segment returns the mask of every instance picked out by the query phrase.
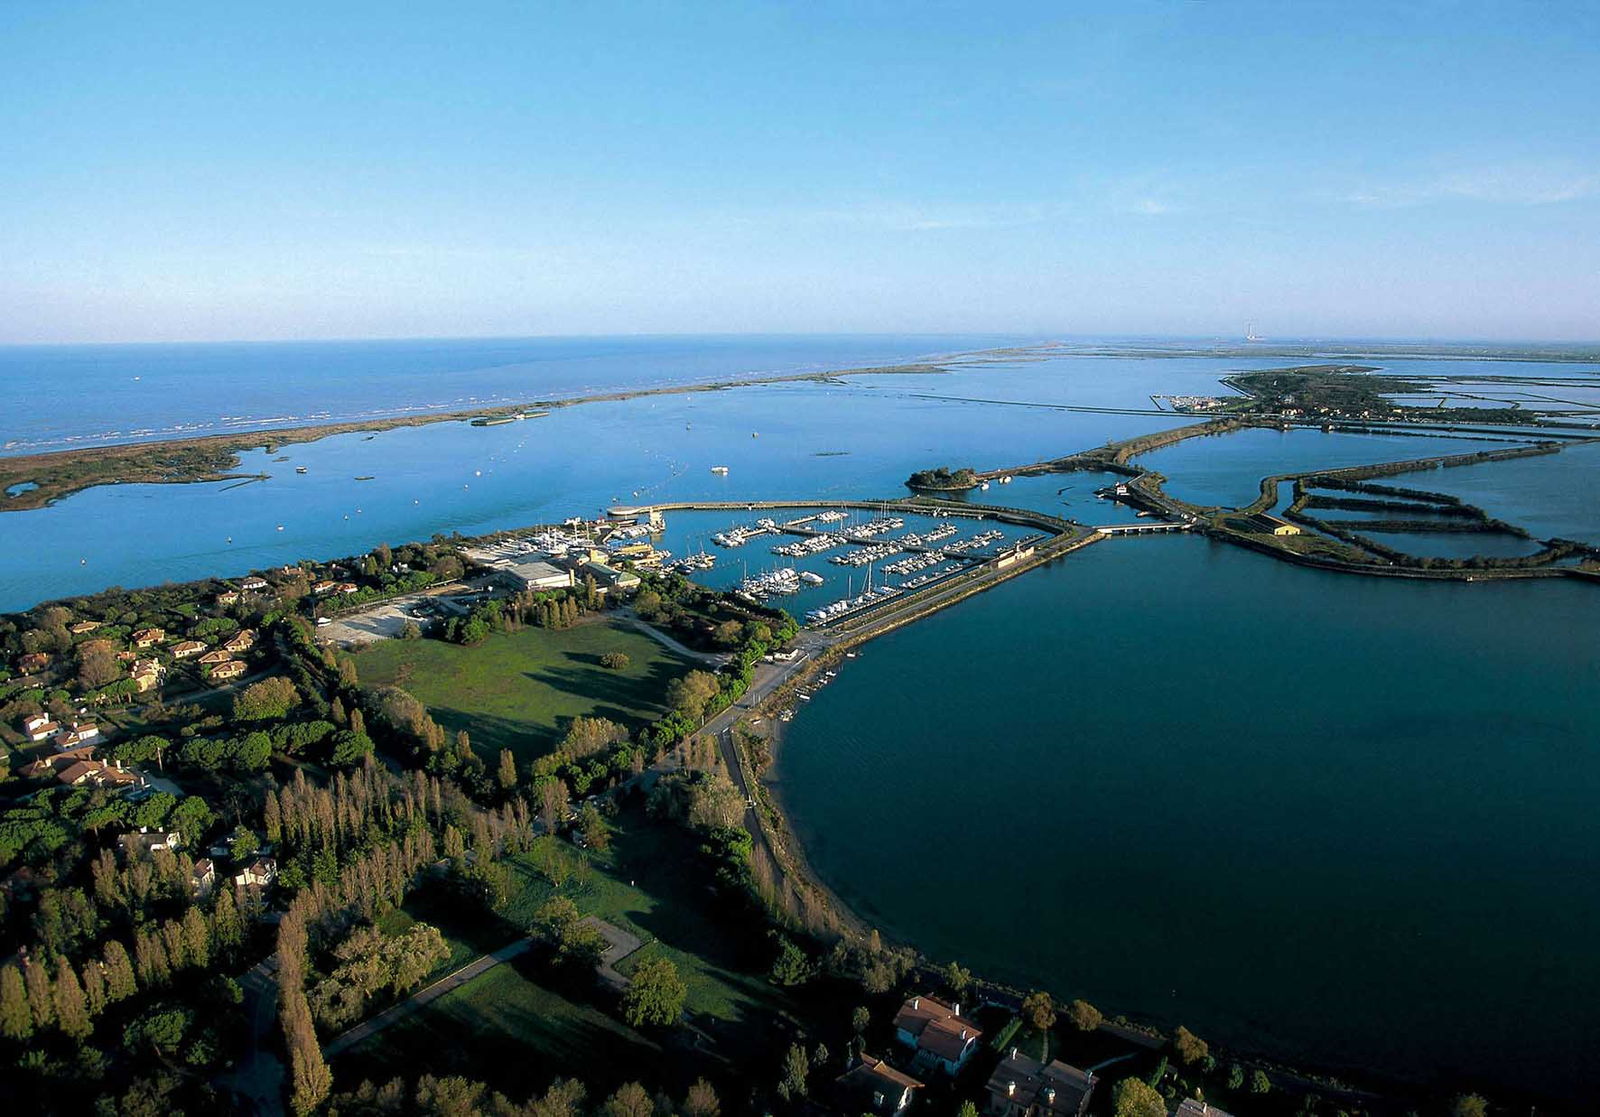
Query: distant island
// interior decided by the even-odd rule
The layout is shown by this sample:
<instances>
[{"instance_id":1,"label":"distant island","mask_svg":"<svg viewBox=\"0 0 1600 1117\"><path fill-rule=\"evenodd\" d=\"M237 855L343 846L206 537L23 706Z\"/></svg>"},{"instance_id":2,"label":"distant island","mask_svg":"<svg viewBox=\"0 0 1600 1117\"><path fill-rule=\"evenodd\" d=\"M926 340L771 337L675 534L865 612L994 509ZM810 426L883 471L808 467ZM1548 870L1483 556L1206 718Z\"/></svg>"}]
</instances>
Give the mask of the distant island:
<instances>
[{"instance_id":1,"label":"distant island","mask_svg":"<svg viewBox=\"0 0 1600 1117\"><path fill-rule=\"evenodd\" d=\"M948 467L942 466L937 468L917 471L911 474L905 483L909 488L926 491L964 491L976 488L981 483L978 475L971 467L963 467L953 471Z\"/></svg>"}]
</instances>

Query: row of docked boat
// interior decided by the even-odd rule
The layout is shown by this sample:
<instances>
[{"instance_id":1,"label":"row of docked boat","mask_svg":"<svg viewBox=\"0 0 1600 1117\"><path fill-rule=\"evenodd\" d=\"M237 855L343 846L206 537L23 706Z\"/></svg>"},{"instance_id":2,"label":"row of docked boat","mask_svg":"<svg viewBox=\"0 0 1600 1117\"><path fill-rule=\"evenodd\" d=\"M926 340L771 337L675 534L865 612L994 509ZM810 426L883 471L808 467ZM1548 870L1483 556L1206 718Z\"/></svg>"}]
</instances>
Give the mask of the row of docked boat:
<instances>
[{"instance_id":1,"label":"row of docked boat","mask_svg":"<svg viewBox=\"0 0 1600 1117\"><path fill-rule=\"evenodd\" d=\"M996 529L990 529L968 538L946 545L943 549L945 553L960 553L978 550L1004 538L1004 533Z\"/></svg>"},{"instance_id":2,"label":"row of docked boat","mask_svg":"<svg viewBox=\"0 0 1600 1117\"><path fill-rule=\"evenodd\" d=\"M885 573L897 575L911 574L937 565L945 559L942 553L919 553L887 564L882 568Z\"/></svg>"},{"instance_id":3,"label":"row of docked boat","mask_svg":"<svg viewBox=\"0 0 1600 1117\"><path fill-rule=\"evenodd\" d=\"M856 538L870 538L903 528L905 524L904 519L899 517L878 517L854 528L848 530L847 534Z\"/></svg>"},{"instance_id":4,"label":"row of docked boat","mask_svg":"<svg viewBox=\"0 0 1600 1117\"><path fill-rule=\"evenodd\" d=\"M825 523L834 523L843 521L847 519L849 514L846 511L838 509L833 509L822 512L815 517L816 522Z\"/></svg>"},{"instance_id":5,"label":"row of docked boat","mask_svg":"<svg viewBox=\"0 0 1600 1117\"><path fill-rule=\"evenodd\" d=\"M958 562L948 564L940 569L927 571L905 581L900 584L901 590L912 590L942 579L963 569L963 564Z\"/></svg>"},{"instance_id":6,"label":"row of docked boat","mask_svg":"<svg viewBox=\"0 0 1600 1117\"><path fill-rule=\"evenodd\" d=\"M776 533L779 527L772 518L763 518L750 525L729 528L725 531L717 533L712 537L714 543L725 548L739 547L762 535Z\"/></svg>"},{"instance_id":7,"label":"row of docked boat","mask_svg":"<svg viewBox=\"0 0 1600 1117\"><path fill-rule=\"evenodd\" d=\"M790 566L753 575L743 578L736 591L749 599L759 602L773 596L784 596L800 592L805 584L800 577L799 572Z\"/></svg>"},{"instance_id":8,"label":"row of docked boat","mask_svg":"<svg viewBox=\"0 0 1600 1117\"><path fill-rule=\"evenodd\" d=\"M844 599L809 611L805 616L808 623L818 625L833 622L888 599L898 596L903 592L899 587L889 586L882 586L874 589L870 588L856 597Z\"/></svg>"},{"instance_id":9,"label":"row of docked boat","mask_svg":"<svg viewBox=\"0 0 1600 1117\"><path fill-rule=\"evenodd\" d=\"M771 549L772 553L786 557L801 558L815 555L834 547L845 545L848 541L843 535L834 533L806 536L792 542L775 545Z\"/></svg>"},{"instance_id":10,"label":"row of docked boat","mask_svg":"<svg viewBox=\"0 0 1600 1117\"><path fill-rule=\"evenodd\" d=\"M663 569L670 573L679 573L687 575L697 572L706 571L714 568L716 561L715 555L702 551L665 564Z\"/></svg>"},{"instance_id":11,"label":"row of docked boat","mask_svg":"<svg viewBox=\"0 0 1600 1117\"><path fill-rule=\"evenodd\" d=\"M831 556L829 561L835 564L856 567L867 565L900 553L904 549L897 543L886 542L852 550L844 553Z\"/></svg>"}]
</instances>

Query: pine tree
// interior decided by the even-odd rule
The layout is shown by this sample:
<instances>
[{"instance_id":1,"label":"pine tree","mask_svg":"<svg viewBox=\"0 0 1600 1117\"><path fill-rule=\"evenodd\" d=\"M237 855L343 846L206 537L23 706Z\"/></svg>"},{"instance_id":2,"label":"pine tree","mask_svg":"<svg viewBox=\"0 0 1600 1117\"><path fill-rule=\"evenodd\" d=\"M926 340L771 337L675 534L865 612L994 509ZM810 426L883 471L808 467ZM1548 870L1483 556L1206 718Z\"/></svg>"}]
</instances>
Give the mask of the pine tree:
<instances>
[{"instance_id":1,"label":"pine tree","mask_svg":"<svg viewBox=\"0 0 1600 1117\"><path fill-rule=\"evenodd\" d=\"M27 1001L32 1014L35 1029L41 1031L51 1027L54 1022L54 1002L49 975L41 963L30 960L24 966L23 977L27 993Z\"/></svg>"},{"instance_id":2,"label":"pine tree","mask_svg":"<svg viewBox=\"0 0 1600 1117\"><path fill-rule=\"evenodd\" d=\"M120 941L113 940L108 942L104 950L106 995L108 1003L115 1003L131 997L138 991L138 987L133 965L125 948Z\"/></svg>"},{"instance_id":3,"label":"pine tree","mask_svg":"<svg viewBox=\"0 0 1600 1117\"><path fill-rule=\"evenodd\" d=\"M205 920L197 907L190 907L182 919L181 927L183 942L190 965L202 968L208 967L210 960L210 933Z\"/></svg>"},{"instance_id":4,"label":"pine tree","mask_svg":"<svg viewBox=\"0 0 1600 1117\"><path fill-rule=\"evenodd\" d=\"M0 968L0 1033L11 1040L25 1040L33 1034L33 1020L23 976L17 966L8 964Z\"/></svg>"},{"instance_id":5,"label":"pine tree","mask_svg":"<svg viewBox=\"0 0 1600 1117\"><path fill-rule=\"evenodd\" d=\"M85 1005L91 1019L99 1016L104 1010L107 1004L107 993L105 979L101 964L96 960L91 958L84 963L82 968L81 981L85 996Z\"/></svg>"},{"instance_id":6,"label":"pine tree","mask_svg":"<svg viewBox=\"0 0 1600 1117\"><path fill-rule=\"evenodd\" d=\"M82 1040L94 1030L86 1007L84 991L72 966L65 956L59 956L54 991L54 1004L58 1028L70 1038Z\"/></svg>"}]
</instances>

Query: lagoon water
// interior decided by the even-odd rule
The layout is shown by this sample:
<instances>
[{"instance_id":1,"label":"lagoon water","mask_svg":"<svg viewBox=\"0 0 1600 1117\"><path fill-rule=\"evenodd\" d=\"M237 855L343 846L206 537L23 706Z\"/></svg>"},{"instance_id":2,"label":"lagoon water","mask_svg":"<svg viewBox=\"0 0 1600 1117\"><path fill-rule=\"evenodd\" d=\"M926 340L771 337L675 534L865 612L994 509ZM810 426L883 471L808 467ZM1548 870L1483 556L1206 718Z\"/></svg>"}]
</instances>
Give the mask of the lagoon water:
<instances>
[{"instance_id":1,"label":"lagoon water","mask_svg":"<svg viewBox=\"0 0 1600 1117\"><path fill-rule=\"evenodd\" d=\"M1600 781L1600 598L1590 586L1545 582L1478 585L1401 583L1312 572L1200 539L1162 536L1108 541L869 644L789 727L778 758L779 789L820 875L873 923L942 959L1244 1046L1319 1063L1379 1067L1426 1081L1443 1073L1570 1096L1592 1080L1600 1027L1600 882L1592 800Z\"/></svg>"},{"instance_id":2,"label":"lagoon water","mask_svg":"<svg viewBox=\"0 0 1600 1117\"><path fill-rule=\"evenodd\" d=\"M871 644L793 723L779 762L783 791L824 877L877 922L940 957L1279 1054L1424 1075L1468 1066L1489 1079L1567 1092L1600 1037L1600 961L1588 943L1600 921L1592 799L1600 781L1599 595L1589 586L1554 581L1444 586L1324 575L1188 538L1148 537L1104 542ZM99 588L232 574L455 531L468 534L549 522L643 500L895 498L911 470L937 464L995 467L1039 460L1187 421L1152 409L1151 394L1209 394L1226 371L1290 363L1269 357L1120 357L1067 349L1043 359L977 359L941 375L876 375L584 404L502 427L450 423L344 436L247 455L240 472L270 474L261 483L99 487L35 512L0 513L0 610ZM98 432L317 414L337 418L795 369L837 368L975 348L994 339L875 338L728 343L636 340L588 343L365 343L343 347L217 347L131 347L0 356L0 381L45 393L3 435L26 445L91 440ZM1248 502L1267 472L1473 449L1479 444L1296 431L1191 441L1152 459L1180 496ZM1397 481L1458 492L1538 534L1598 538L1595 447ZM1132 514L1092 496L1108 477L1072 474L1024 478L980 496L1097 523L1126 522ZM1564 376L1562 365L1417 361L1412 371ZM669 516L668 547L681 554L740 516ZM721 557L714 585L775 560L755 544ZM141 395L155 368L172 407ZM65 377L80 361L106 398ZM83 412L63 418L62 382Z\"/></svg>"}]
</instances>

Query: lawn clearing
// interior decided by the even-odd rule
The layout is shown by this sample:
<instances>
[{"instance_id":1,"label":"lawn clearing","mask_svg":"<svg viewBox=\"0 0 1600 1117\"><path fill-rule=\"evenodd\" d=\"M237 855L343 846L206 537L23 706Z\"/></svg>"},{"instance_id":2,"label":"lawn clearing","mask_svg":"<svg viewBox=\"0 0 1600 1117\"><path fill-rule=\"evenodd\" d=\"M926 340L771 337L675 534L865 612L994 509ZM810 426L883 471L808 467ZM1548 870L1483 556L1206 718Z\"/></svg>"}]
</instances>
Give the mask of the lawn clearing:
<instances>
[{"instance_id":1,"label":"lawn clearing","mask_svg":"<svg viewBox=\"0 0 1600 1117\"><path fill-rule=\"evenodd\" d=\"M664 956L674 961L687 988L686 1023L707 1036L731 1067L775 1062L798 1010L789 995L765 980L773 948L745 917L724 912L709 890L696 839L673 825L651 821L638 809L629 809L615 819L613 846L604 853L580 851L562 838L540 837L533 851L506 861L513 874L511 899L498 915L453 898L447 889L425 887L410 896L402 912L384 917L384 930L397 933L414 917L437 926L452 947L452 969L471 957L502 947L524 933L539 905L559 891L581 909L638 936L645 944L617 965L626 976L648 957ZM643 1076L652 1065L663 1082L676 1072L660 1050L693 1040L689 1028L641 1034L620 1022L614 995L599 983L554 976L537 953L498 966L347 1052L336 1063L342 1089L367 1077L380 1081L427 1064L432 1073L478 1077L513 1095L543 1088L557 1072L583 1077L592 1087Z\"/></svg>"},{"instance_id":2,"label":"lawn clearing","mask_svg":"<svg viewBox=\"0 0 1600 1117\"><path fill-rule=\"evenodd\" d=\"M526 955L489 971L370 1038L335 1060L338 1089L350 1089L366 1078L380 1083L398 1075L411 1081L421 1070L438 1076L459 1075L489 1083L519 1099L544 1088L556 1077L579 1077L596 1090L609 1089L628 1079L660 1080L664 1072L661 1048L593 1005L579 1002L540 984L537 963Z\"/></svg>"},{"instance_id":3,"label":"lawn clearing","mask_svg":"<svg viewBox=\"0 0 1600 1117\"><path fill-rule=\"evenodd\" d=\"M473 648L432 640L387 640L361 650L355 657L362 686L400 685L425 704L436 721L448 731L467 730L476 751L492 766L501 748L509 748L523 764L551 751L574 716L600 716L636 729L664 713L660 701L672 679L687 672L692 664L619 620L603 616L564 630L529 627L515 633L495 634ZM631 663L620 671L600 667L599 656L612 651L626 653Z\"/></svg>"}]
</instances>

